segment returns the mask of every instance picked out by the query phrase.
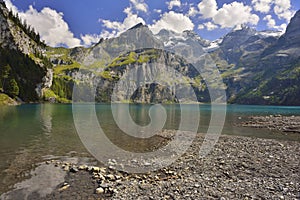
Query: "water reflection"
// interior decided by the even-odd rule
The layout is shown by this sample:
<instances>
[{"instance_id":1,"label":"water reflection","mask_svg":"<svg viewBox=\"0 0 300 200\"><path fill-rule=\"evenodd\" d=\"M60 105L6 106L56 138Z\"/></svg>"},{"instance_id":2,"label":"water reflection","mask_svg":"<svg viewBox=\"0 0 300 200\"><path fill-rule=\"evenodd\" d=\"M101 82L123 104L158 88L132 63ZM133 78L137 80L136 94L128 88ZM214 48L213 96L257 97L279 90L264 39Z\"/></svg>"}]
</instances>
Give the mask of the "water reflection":
<instances>
[{"instance_id":1,"label":"water reflection","mask_svg":"<svg viewBox=\"0 0 300 200\"><path fill-rule=\"evenodd\" d=\"M51 164L52 165L41 165L35 169L31 172L31 178L28 179L16 184L14 189L12 191L5 193L0 196L1 199L6 200L19 199L17 200L37 199L41 197L45 197L46 195L51 193L57 186L63 182L64 182L64 178L66 174L66 172L65 172Z\"/></svg>"},{"instance_id":2,"label":"water reflection","mask_svg":"<svg viewBox=\"0 0 300 200\"><path fill-rule=\"evenodd\" d=\"M43 132L47 135L49 135L52 131L52 119L53 111L54 107L52 105L46 104L42 104L40 108L40 113L41 121Z\"/></svg>"},{"instance_id":3,"label":"water reflection","mask_svg":"<svg viewBox=\"0 0 300 200\"><path fill-rule=\"evenodd\" d=\"M89 157L90 155L82 144L77 134L74 124L71 105L60 105L44 104L42 105L27 105L7 107L0 107L0 193L7 190L9 186L24 179L24 176L32 169L34 165L50 157L60 156L79 157ZM300 115L300 107L282 107L260 106L245 106L229 105L223 134L228 134L257 137L272 138L288 140L300 140L300 135L294 135L290 134L286 135L266 130L238 127L232 126L239 120L250 115L268 115L272 114L293 115ZM125 150L134 151L147 151L159 143L158 140L152 137L149 139L138 139L130 136L121 131L115 122L113 118L110 104L100 104L95 106L99 123L110 140L117 145ZM198 132L205 133L210 120L210 105L180 105L163 105L167 114L167 118L163 129L178 129L180 121L181 109L185 109L190 115L189 123L194 126L196 122L193 117L193 113L200 111L200 122ZM130 115L135 123L141 126L149 125L150 121L149 113L150 105L140 105L130 104L129 109ZM154 117L160 117L158 113L154 113ZM123 113L122 108L118 112Z\"/></svg>"},{"instance_id":4,"label":"water reflection","mask_svg":"<svg viewBox=\"0 0 300 200\"><path fill-rule=\"evenodd\" d=\"M42 105L26 105L14 107L2 108L0 124L0 154L1 158L0 163L0 193L6 191L10 185L11 186L27 177L29 171L37 164L43 161L48 157L63 156L90 157L89 155L81 143L72 124L73 122L71 110L69 106L60 106L48 104Z\"/></svg>"}]
</instances>

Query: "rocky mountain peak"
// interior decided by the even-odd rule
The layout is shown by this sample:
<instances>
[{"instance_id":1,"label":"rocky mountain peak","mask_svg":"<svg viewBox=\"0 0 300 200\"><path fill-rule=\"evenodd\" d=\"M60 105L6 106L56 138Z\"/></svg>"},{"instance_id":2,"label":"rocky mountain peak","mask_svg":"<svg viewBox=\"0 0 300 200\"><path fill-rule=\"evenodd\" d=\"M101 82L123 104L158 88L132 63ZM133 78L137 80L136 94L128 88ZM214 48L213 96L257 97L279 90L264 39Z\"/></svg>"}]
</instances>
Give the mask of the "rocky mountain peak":
<instances>
[{"instance_id":1,"label":"rocky mountain peak","mask_svg":"<svg viewBox=\"0 0 300 200\"><path fill-rule=\"evenodd\" d=\"M239 28L236 27L230 32L226 35L225 35L221 44L221 48L226 49L232 49L239 46L245 42L252 36L253 36L258 32L254 29L244 25L240 25Z\"/></svg>"},{"instance_id":2,"label":"rocky mountain peak","mask_svg":"<svg viewBox=\"0 0 300 200\"><path fill-rule=\"evenodd\" d=\"M233 35L237 36L238 35L247 35L247 36L251 35L251 36L255 34L257 32L256 29L255 29L243 24L242 24L238 26L236 26L224 37Z\"/></svg>"},{"instance_id":3,"label":"rocky mountain peak","mask_svg":"<svg viewBox=\"0 0 300 200\"><path fill-rule=\"evenodd\" d=\"M130 30L141 28L146 27L148 26L143 24L143 23L139 23L129 29Z\"/></svg>"},{"instance_id":4,"label":"rocky mountain peak","mask_svg":"<svg viewBox=\"0 0 300 200\"><path fill-rule=\"evenodd\" d=\"M202 38L196 33L195 32L190 30L187 30L183 32L183 36L187 38L190 38L194 40L199 42L203 47L208 47L210 45L210 41L208 40L206 40Z\"/></svg>"},{"instance_id":5,"label":"rocky mountain peak","mask_svg":"<svg viewBox=\"0 0 300 200\"><path fill-rule=\"evenodd\" d=\"M240 25L236 25L232 28L232 32L235 31L243 30L247 30L252 29L252 28L245 24L238 24Z\"/></svg>"},{"instance_id":6,"label":"rocky mountain peak","mask_svg":"<svg viewBox=\"0 0 300 200\"><path fill-rule=\"evenodd\" d=\"M90 65L96 62L101 62L107 64L111 61L111 59L115 58L122 54L139 49L154 48L161 49L163 46L162 42L156 38L150 30L148 26L139 23L126 31L122 33L117 37L104 40L102 40L92 47L90 52L87 54L81 54L82 59L77 60L85 65Z\"/></svg>"},{"instance_id":7,"label":"rocky mountain peak","mask_svg":"<svg viewBox=\"0 0 300 200\"><path fill-rule=\"evenodd\" d=\"M293 43L297 42L299 45L300 41L300 10L298 10L294 16L292 18L290 22L287 27L285 34L282 36L286 39L285 40L290 42Z\"/></svg>"},{"instance_id":8,"label":"rocky mountain peak","mask_svg":"<svg viewBox=\"0 0 300 200\"><path fill-rule=\"evenodd\" d=\"M135 49L152 48L158 48L162 46L162 45L153 34L147 25L143 25L141 22L128 30L124 32L118 37L117 38L113 38L111 42L115 44L117 45L115 46L123 46L130 47L130 46L133 48L126 48L131 50Z\"/></svg>"},{"instance_id":9,"label":"rocky mountain peak","mask_svg":"<svg viewBox=\"0 0 300 200\"><path fill-rule=\"evenodd\" d=\"M176 34L174 31L169 30L165 29L162 29L159 31L160 32L155 35L158 37L169 37Z\"/></svg>"},{"instance_id":10,"label":"rocky mountain peak","mask_svg":"<svg viewBox=\"0 0 300 200\"><path fill-rule=\"evenodd\" d=\"M178 33L171 30L163 29L162 28L159 33L155 35L158 39L164 42L164 46L168 48L175 46L179 44L187 44L189 45L195 42L199 44L203 47L207 47L210 45L210 41L202 38L196 33L194 31L188 30L181 32L183 33Z\"/></svg>"}]
</instances>

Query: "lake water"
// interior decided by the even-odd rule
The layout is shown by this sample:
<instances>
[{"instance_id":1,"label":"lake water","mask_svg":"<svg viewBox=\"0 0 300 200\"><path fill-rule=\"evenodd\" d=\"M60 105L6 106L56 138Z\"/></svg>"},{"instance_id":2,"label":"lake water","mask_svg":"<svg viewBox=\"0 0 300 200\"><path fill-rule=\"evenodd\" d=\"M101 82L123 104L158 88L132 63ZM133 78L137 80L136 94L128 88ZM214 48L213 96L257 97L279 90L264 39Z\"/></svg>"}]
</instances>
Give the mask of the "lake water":
<instances>
[{"instance_id":1,"label":"lake water","mask_svg":"<svg viewBox=\"0 0 300 200\"><path fill-rule=\"evenodd\" d=\"M79 162L86 162L92 160L90 155L82 144L76 131L73 119L72 109L72 105L46 104L38 104L36 105L25 105L13 107L0 107L0 194L8 190L9 187L27 177L31 170L35 168L37 164L45 160L54 158L67 159L79 159ZM300 141L300 134L285 134L274 131L233 126L233 125L248 116L253 115L262 115L262 116L279 114L284 115L300 115L300 107L264 106L254 106L228 105L226 119L222 134L269 138L273 138L283 140L295 140ZM144 139L134 140L129 136L120 131L113 118L110 104L99 104L95 106L99 123L105 132L113 142L125 149L133 151L146 151L149 146L154 145L156 141L153 139ZM164 105L167 114L167 118L163 129L177 129L180 121L181 108L191 113L200 111L200 120L198 132L206 133L210 121L211 111L211 105L185 105L181 107L178 105ZM149 111L152 105L142 105L130 104L129 109L132 118L138 125L145 126L150 122ZM88 105L81 105L83 110ZM121 104L113 106L125 106ZM191 119L190 123L194 123Z\"/></svg>"}]
</instances>

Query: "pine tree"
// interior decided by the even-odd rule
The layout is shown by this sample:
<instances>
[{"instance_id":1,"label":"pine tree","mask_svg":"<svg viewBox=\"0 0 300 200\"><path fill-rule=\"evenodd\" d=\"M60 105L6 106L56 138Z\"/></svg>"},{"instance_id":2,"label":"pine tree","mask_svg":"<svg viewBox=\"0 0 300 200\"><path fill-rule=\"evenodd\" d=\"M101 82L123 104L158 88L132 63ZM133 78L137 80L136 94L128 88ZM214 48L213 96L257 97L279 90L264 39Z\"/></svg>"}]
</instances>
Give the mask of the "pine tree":
<instances>
[{"instance_id":1,"label":"pine tree","mask_svg":"<svg viewBox=\"0 0 300 200\"><path fill-rule=\"evenodd\" d=\"M8 64L0 68L0 90L2 90L3 91L5 87L5 84L6 78L7 80L10 74L11 68L12 67Z\"/></svg>"},{"instance_id":2,"label":"pine tree","mask_svg":"<svg viewBox=\"0 0 300 200\"><path fill-rule=\"evenodd\" d=\"M16 83L15 79L10 79L7 85L6 92L9 96L14 97L18 96L19 94L19 88L17 82Z\"/></svg>"}]
</instances>

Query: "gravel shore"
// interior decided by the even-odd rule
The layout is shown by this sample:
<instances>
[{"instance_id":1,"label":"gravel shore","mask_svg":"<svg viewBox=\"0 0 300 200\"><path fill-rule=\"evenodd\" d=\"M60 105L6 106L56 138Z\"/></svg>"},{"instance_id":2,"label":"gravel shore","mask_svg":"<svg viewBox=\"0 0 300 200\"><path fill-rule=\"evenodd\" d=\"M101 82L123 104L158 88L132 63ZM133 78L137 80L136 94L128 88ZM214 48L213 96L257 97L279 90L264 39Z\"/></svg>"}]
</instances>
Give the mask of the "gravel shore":
<instances>
[{"instance_id":1,"label":"gravel shore","mask_svg":"<svg viewBox=\"0 0 300 200\"><path fill-rule=\"evenodd\" d=\"M276 130L281 131L287 133L299 133L300 135L300 116L290 116L274 115L271 115L267 116L252 116L247 119L248 120L243 121L239 124L236 125L246 127L261 128L266 128L270 130Z\"/></svg>"},{"instance_id":2,"label":"gravel shore","mask_svg":"<svg viewBox=\"0 0 300 200\"><path fill-rule=\"evenodd\" d=\"M300 199L300 143L296 141L281 141L255 138L232 136L221 136L218 142L208 156L200 159L198 154L200 146L204 139L203 135L199 135L186 153L179 159L168 167L157 171L144 174L129 174L122 172L116 171L113 166L117 164L112 159L110 167L95 167L61 162L57 160L47 161L44 165L52 165L61 170L67 171L64 183L59 184L54 191L43 198L37 194L32 194L29 199L218 199L222 200L229 199Z\"/></svg>"}]
</instances>

